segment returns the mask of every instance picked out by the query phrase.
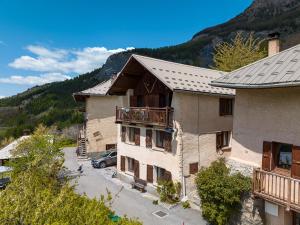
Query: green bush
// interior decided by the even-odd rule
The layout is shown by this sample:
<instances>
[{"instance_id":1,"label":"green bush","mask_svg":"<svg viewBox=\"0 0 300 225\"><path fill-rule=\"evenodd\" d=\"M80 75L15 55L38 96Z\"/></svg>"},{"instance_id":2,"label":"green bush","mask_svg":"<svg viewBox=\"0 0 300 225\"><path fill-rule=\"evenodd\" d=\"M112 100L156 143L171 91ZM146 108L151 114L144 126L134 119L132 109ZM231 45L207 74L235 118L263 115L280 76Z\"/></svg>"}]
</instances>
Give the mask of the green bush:
<instances>
[{"instance_id":1,"label":"green bush","mask_svg":"<svg viewBox=\"0 0 300 225\"><path fill-rule=\"evenodd\" d=\"M159 193L160 197L160 201L165 202L172 204L173 204L179 201L179 199L181 191L181 184L178 182L174 183L173 181L164 180L160 180L158 181L157 192Z\"/></svg>"},{"instance_id":2,"label":"green bush","mask_svg":"<svg viewBox=\"0 0 300 225\"><path fill-rule=\"evenodd\" d=\"M182 207L185 209L190 208L190 204L189 201L185 201L183 202L182 203Z\"/></svg>"},{"instance_id":3,"label":"green bush","mask_svg":"<svg viewBox=\"0 0 300 225\"><path fill-rule=\"evenodd\" d=\"M231 174L230 168L227 168L224 159L220 159L220 160L213 162L210 167L206 168L202 168L197 175L196 179L196 183L199 195L201 199L201 206L203 217L213 224L220 225L224 225L228 223L230 216L238 211L241 205L241 196L251 190L251 179L242 175L241 173Z\"/></svg>"}]
</instances>

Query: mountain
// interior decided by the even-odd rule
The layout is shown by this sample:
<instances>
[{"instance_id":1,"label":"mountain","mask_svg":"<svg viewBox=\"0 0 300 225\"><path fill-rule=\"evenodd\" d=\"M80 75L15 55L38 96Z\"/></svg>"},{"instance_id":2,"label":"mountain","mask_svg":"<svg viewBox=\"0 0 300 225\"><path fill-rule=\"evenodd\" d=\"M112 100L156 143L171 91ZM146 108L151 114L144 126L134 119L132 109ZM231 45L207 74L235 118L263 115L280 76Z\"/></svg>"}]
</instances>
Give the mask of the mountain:
<instances>
[{"instance_id":1,"label":"mountain","mask_svg":"<svg viewBox=\"0 0 300 225\"><path fill-rule=\"evenodd\" d=\"M134 53L181 63L205 67L210 67L212 63L212 54L217 43L230 40L239 31L246 33L254 32L257 37L266 38L269 33L278 32L281 34L282 44L282 50L300 43L300 0L254 0L252 4L242 13L234 18L222 24L205 29L197 33L188 41L178 45L153 49L143 48L120 53L110 56L102 67L90 73L85 74L70 80L48 84L30 89L18 95L8 98L0 100L0 137L11 135L16 136L20 135L24 129L28 129L32 130L37 123L42 122L48 125L56 124L62 128L74 123L81 123L81 115L76 109L83 106L75 103L72 98L71 94L95 85L103 79L107 79L110 75L119 71L132 53Z\"/></svg>"}]
</instances>

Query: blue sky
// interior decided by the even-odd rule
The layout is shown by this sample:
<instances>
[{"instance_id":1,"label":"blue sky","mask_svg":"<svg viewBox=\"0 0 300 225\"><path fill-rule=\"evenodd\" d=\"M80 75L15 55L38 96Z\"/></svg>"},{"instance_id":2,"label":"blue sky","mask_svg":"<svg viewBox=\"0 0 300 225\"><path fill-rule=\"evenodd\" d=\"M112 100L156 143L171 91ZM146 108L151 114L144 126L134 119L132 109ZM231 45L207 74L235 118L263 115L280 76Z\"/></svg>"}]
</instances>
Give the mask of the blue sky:
<instances>
[{"instance_id":1,"label":"blue sky","mask_svg":"<svg viewBox=\"0 0 300 225\"><path fill-rule=\"evenodd\" d=\"M113 0L107 1L95 0L1 0L0 5L0 96L9 96L23 91L33 86L48 82L67 79L101 66L110 54L130 48L148 47L152 48L178 44L188 40L197 32L203 29L226 21L240 13L251 4L252 0L142 0Z\"/></svg>"}]
</instances>

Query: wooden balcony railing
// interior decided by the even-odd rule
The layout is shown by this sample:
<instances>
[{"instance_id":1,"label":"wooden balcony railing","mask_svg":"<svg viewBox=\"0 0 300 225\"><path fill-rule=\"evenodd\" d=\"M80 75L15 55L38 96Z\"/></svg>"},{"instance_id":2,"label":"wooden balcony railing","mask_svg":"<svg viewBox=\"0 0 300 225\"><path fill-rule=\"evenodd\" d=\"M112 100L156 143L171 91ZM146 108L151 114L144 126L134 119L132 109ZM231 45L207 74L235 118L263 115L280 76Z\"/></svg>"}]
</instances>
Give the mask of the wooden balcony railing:
<instances>
[{"instance_id":1,"label":"wooden balcony railing","mask_svg":"<svg viewBox=\"0 0 300 225\"><path fill-rule=\"evenodd\" d=\"M258 169L255 169L253 175L253 193L254 195L283 206L287 208L287 211L291 209L295 211L300 212L300 180L291 177L278 174L273 172L269 172Z\"/></svg>"},{"instance_id":2,"label":"wooden balcony railing","mask_svg":"<svg viewBox=\"0 0 300 225\"><path fill-rule=\"evenodd\" d=\"M170 107L161 108L147 107L131 107L127 108L121 107L116 107L116 122L138 123L140 124L153 125L165 127L172 127L173 119L173 109Z\"/></svg>"}]
</instances>

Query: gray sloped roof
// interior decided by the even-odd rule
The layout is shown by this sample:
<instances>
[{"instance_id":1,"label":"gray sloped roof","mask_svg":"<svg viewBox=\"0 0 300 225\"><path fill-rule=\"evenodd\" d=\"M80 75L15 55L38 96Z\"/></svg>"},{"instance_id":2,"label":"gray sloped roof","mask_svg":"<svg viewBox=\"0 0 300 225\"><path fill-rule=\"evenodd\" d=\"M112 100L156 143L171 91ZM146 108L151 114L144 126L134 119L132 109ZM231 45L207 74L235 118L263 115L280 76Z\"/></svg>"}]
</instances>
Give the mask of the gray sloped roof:
<instances>
[{"instance_id":1,"label":"gray sloped roof","mask_svg":"<svg viewBox=\"0 0 300 225\"><path fill-rule=\"evenodd\" d=\"M270 88L275 87L300 86L300 44L279 53L275 55L268 57L246 66L227 74L221 78L217 79L211 83L214 86L222 87L239 88Z\"/></svg>"},{"instance_id":2,"label":"gray sloped roof","mask_svg":"<svg viewBox=\"0 0 300 225\"><path fill-rule=\"evenodd\" d=\"M107 92L111 85L112 81L111 79L104 81L97 85L91 88L84 90L80 92L74 93L74 96L104 96L108 93Z\"/></svg>"},{"instance_id":3,"label":"gray sloped roof","mask_svg":"<svg viewBox=\"0 0 300 225\"><path fill-rule=\"evenodd\" d=\"M216 79L226 74L227 73L214 70L198 67L182 64L157 59L138 55L134 55L130 56L135 59L162 82L173 91L182 91L204 93L224 95L234 95L236 92L232 89L216 87L213 87L209 85L211 81Z\"/></svg>"}]
</instances>

